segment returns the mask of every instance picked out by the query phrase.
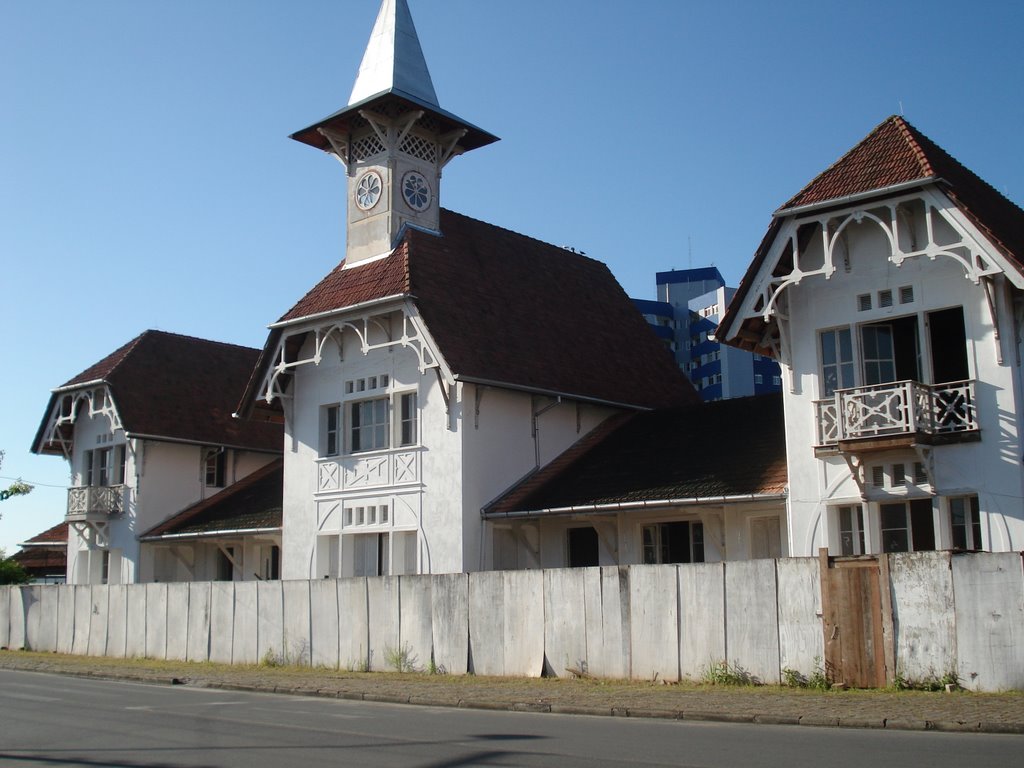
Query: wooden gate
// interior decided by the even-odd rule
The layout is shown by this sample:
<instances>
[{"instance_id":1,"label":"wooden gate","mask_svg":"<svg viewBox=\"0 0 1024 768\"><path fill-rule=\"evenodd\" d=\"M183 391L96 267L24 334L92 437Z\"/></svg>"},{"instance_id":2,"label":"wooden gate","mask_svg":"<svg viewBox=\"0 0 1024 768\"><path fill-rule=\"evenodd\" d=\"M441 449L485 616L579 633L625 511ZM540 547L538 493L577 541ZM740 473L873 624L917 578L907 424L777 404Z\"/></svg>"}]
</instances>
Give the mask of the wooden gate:
<instances>
[{"instance_id":1,"label":"wooden gate","mask_svg":"<svg viewBox=\"0 0 1024 768\"><path fill-rule=\"evenodd\" d=\"M829 558L827 549L819 550L826 674L831 682L857 688L882 688L893 681L894 661L892 616L888 561L887 555L876 556Z\"/></svg>"}]
</instances>

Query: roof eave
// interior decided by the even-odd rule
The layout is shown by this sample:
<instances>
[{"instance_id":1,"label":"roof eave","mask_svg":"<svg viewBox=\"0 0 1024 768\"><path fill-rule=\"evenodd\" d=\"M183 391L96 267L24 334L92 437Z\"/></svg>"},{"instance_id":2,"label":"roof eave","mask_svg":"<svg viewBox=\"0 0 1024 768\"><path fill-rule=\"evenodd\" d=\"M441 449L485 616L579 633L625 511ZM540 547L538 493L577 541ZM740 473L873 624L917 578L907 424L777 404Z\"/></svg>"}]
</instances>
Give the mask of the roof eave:
<instances>
[{"instance_id":1,"label":"roof eave","mask_svg":"<svg viewBox=\"0 0 1024 768\"><path fill-rule=\"evenodd\" d=\"M650 406L609 400L576 393L564 392L494 380L458 374L454 374L454 379L459 382L468 383L542 395L561 398L617 408L622 408L641 411L655 410L655 406Z\"/></svg>"},{"instance_id":2,"label":"roof eave","mask_svg":"<svg viewBox=\"0 0 1024 768\"><path fill-rule=\"evenodd\" d=\"M240 529L228 529L222 530L169 534L145 535L138 538L140 542L153 542L166 540L175 541L186 539L211 538L230 536L248 536L264 534L282 533L282 526L275 527Z\"/></svg>"},{"instance_id":3,"label":"roof eave","mask_svg":"<svg viewBox=\"0 0 1024 768\"><path fill-rule=\"evenodd\" d=\"M501 512L482 510L482 516L486 519L509 519L539 516L560 516L584 514L604 514L642 509L684 506L702 506L743 503L785 501L788 493L782 492L760 494L758 493L714 496L616 502L523 510L512 510Z\"/></svg>"},{"instance_id":4,"label":"roof eave","mask_svg":"<svg viewBox=\"0 0 1024 768\"><path fill-rule=\"evenodd\" d=\"M800 206L778 208L773 214L774 219L798 215L822 209L840 207L864 200L887 196L918 187L939 183L943 181L940 177L930 176L883 187L864 191Z\"/></svg>"}]
</instances>

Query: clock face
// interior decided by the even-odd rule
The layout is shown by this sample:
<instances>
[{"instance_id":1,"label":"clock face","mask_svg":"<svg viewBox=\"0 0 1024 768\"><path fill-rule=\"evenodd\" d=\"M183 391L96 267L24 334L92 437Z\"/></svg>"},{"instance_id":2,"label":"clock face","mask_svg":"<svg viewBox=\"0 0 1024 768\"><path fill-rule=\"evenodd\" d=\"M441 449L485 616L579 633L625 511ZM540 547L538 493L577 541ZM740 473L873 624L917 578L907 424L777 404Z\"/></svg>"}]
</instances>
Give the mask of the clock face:
<instances>
[{"instance_id":1,"label":"clock face","mask_svg":"<svg viewBox=\"0 0 1024 768\"><path fill-rule=\"evenodd\" d=\"M354 195L356 204L359 209L365 211L372 209L377 203L382 195L383 183L380 175L376 171L370 170L363 174L359 179L357 183Z\"/></svg>"},{"instance_id":2,"label":"clock face","mask_svg":"<svg viewBox=\"0 0 1024 768\"><path fill-rule=\"evenodd\" d=\"M431 191L425 176L415 171L409 171L403 175L401 187L402 196L408 206L414 211L421 212L427 209L431 203Z\"/></svg>"}]
</instances>

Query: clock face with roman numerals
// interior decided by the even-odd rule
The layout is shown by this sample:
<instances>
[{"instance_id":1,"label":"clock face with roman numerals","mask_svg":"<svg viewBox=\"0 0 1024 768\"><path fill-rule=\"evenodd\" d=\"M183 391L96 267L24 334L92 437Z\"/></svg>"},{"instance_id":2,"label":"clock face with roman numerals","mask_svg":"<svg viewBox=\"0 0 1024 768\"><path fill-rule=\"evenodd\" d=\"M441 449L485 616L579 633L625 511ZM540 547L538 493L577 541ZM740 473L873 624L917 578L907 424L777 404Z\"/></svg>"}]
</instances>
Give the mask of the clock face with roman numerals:
<instances>
[{"instance_id":1,"label":"clock face with roman numerals","mask_svg":"<svg viewBox=\"0 0 1024 768\"><path fill-rule=\"evenodd\" d=\"M402 197L408 206L416 212L421 212L430 207L432 196L429 184L423 175L415 171L407 171L402 178L401 189Z\"/></svg>"},{"instance_id":2,"label":"clock face with roman numerals","mask_svg":"<svg viewBox=\"0 0 1024 768\"><path fill-rule=\"evenodd\" d=\"M382 178L378 172L371 170L363 174L359 179L357 183L354 195L356 204L360 210L367 211L373 208L377 203L382 195L383 187Z\"/></svg>"}]
</instances>

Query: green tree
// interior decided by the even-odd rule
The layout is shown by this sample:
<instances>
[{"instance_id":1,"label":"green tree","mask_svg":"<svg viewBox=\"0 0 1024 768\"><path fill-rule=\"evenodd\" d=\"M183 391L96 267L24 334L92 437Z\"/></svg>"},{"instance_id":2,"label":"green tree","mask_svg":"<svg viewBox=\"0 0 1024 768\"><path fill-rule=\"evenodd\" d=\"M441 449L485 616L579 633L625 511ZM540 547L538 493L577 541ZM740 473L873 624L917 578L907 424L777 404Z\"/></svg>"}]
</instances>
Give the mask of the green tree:
<instances>
[{"instance_id":1,"label":"green tree","mask_svg":"<svg viewBox=\"0 0 1024 768\"><path fill-rule=\"evenodd\" d=\"M25 569L16 561L12 558L7 558L3 549L0 549L0 585L20 584L24 584L29 582L31 578Z\"/></svg>"},{"instance_id":2,"label":"green tree","mask_svg":"<svg viewBox=\"0 0 1024 768\"><path fill-rule=\"evenodd\" d=\"M33 490L33 486L24 482L19 477L6 489L0 491L0 501L5 501L14 496L25 495L29 493ZM0 468L2 468L3 460L5 455L4 451L0 450Z\"/></svg>"}]
</instances>

